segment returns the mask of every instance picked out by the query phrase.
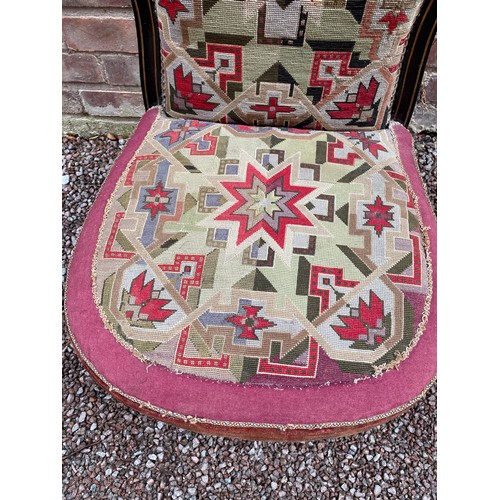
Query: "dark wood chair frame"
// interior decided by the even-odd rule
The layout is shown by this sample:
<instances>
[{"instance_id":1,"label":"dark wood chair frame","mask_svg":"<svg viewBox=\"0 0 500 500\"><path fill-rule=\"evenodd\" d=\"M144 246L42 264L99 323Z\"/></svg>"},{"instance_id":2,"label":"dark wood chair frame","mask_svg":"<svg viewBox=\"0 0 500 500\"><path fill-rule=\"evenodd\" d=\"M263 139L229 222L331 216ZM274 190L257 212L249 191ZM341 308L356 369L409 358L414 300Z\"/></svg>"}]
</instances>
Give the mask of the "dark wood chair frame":
<instances>
[{"instance_id":1,"label":"dark wood chair frame","mask_svg":"<svg viewBox=\"0 0 500 500\"><path fill-rule=\"evenodd\" d=\"M419 16L409 37L401 66L400 76L393 103L392 114L392 119L408 126L417 100L426 62L436 33L437 25L437 0L424 0ZM137 32L141 82L143 96L146 110L161 103L161 72L160 47L157 18L152 0L132 0Z\"/></svg>"}]
</instances>

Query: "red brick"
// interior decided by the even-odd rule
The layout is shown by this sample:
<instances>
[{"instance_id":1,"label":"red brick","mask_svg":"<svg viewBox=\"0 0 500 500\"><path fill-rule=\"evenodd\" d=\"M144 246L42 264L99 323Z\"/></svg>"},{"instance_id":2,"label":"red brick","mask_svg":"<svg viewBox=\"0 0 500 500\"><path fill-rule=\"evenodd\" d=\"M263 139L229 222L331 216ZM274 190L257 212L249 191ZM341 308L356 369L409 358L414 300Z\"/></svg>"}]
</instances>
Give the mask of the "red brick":
<instances>
[{"instance_id":1,"label":"red brick","mask_svg":"<svg viewBox=\"0 0 500 500\"><path fill-rule=\"evenodd\" d=\"M113 17L64 17L62 27L64 38L69 49L86 52L114 52L137 53L137 43L134 19L129 19Z\"/></svg>"},{"instance_id":2,"label":"red brick","mask_svg":"<svg viewBox=\"0 0 500 500\"><path fill-rule=\"evenodd\" d=\"M62 95L62 112L68 114L79 114L83 113L83 108L79 94L76 92L68 90L63 90Z\"/></svg>"},{"instance_id":3,"label":"red brick","mask_svg":"<svg viewBox=\"0 0 500 500\"><path fill-rule=\"evenodd\" d=\"M63 82L83 82L100 83L105 81L97 59L94 55L78 53L71 54L62 54L62 70Z\"/></svg>"},{"instance_id":4,"label":"red brick","mask_svg":"<svg viewBox=\"0 0 500 500\"><path fill-rule=\"evenodd\" d=\"M131 0L63 0L62 3L63 7L118 7L131 8Z\"/></svg>"},{"instance_id":5,"label":"red brick","mask_svg":"<svg viewBox=\"0 0 500 500\"><path fill-rule=\"evenodd\" d=\"M86 112L91 115L100 116L131 117L141 117L145 111L141 92L136 92L109 90L80 90L80 94Z\"/></svg>"},{"instance_id":6,"label":"red brick","mask_svg":"<svg viewBox=\"0 0 500 500\"><path fill-rule=\"evenodd\" d=\"M139 61L137 56L113 54L107 54L101 56L102 63L103 62L108 82L113 85L140 86Z\"/></svg>"},{"instance_id":7,"label":"red brick","mask_svg":"<svg viewBox=\"0 0 500 500\"><path fill-rule=\"evenodd\" d=\"M427 62L427 68L430 68L437 69L437 38L436 36L432 45Z\"/></svg>"},{"instance_id":8,"label":"red brick","mask_svg":"<svg viewBox=\"0 0 500 500\"><path fill-rule=\"evenodd\" d=\"M425 90L425 95L426 101L430 104L436 105L437 103L437 75L433 74L429 79L426 85Z\"/></svg>"}]
</instances>

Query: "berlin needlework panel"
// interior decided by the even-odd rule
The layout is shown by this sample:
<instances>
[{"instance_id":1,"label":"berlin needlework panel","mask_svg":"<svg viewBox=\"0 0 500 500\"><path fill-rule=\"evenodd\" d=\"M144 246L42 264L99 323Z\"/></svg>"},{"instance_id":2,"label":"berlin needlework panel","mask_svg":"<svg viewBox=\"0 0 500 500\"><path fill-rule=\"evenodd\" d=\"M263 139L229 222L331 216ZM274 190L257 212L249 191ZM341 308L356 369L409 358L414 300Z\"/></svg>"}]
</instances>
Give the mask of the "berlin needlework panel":
<instances>
[{"instance_id":1,"label":"berlin needlework panel","mask_svg":"<svg viewBox=\"0 0 500 500\"><path fill-rule=\"evenodd\" d=\"M410 352L424 328L430 302L430 263L427 257L428 238L419 213L419 208L397 154L391 130L339 132L270 128L168 119L159 111L153 126L128 165L109 200L94 257L93 274L95 300L104 321L117 340L145 362L159 364L171 370L222 381L245 384L299 386L344 383L379 374L398 365Z\"/></svg>"},{"instance_id":2,"label":"berlin needlework panel","mask_svg":"<svg viewBox=\"0 0 500 500\"><path fill-rule=\"evenodd\" d=\"M165 111L170 116L240 124L335 130L380 129L386 126L390 118L390 109L399 73L400 63L410 30L421 5L421 0L156 0L162 59L162 79Z\"/></svg>"}]
</instances>

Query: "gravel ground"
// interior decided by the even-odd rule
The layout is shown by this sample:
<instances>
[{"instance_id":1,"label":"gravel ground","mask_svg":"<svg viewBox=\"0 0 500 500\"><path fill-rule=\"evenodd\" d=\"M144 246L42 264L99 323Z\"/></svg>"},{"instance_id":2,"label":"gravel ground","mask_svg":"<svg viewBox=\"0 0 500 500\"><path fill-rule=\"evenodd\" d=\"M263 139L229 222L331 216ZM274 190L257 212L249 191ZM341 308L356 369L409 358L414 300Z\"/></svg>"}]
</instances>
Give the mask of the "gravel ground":
<instances>
[{"instance_id":1,"label":"gravel ground","mask_svg":"<svg viewBox=\"0 0 500 500\"><path fill-rule=\"evenodd\" d=\"M253 499L295 498L310 499L346 499L364 498L428 500L436 498L436 384L431 388L421 402L396 420L354 436L306 443L288 444L245 441L199 435L158 422L127 408L97 386L78 361L69 343L63 320L62 467L63 477L62 494L65 499L104 498L117 499ZM80 228L103 180L125 143L123 139L100 136L89 140L67 136L62 139L63 167L63 277ZM421 171L431 202L436 210L436 135L421 134L415 137Z\"/></svg>"}]
</instances>

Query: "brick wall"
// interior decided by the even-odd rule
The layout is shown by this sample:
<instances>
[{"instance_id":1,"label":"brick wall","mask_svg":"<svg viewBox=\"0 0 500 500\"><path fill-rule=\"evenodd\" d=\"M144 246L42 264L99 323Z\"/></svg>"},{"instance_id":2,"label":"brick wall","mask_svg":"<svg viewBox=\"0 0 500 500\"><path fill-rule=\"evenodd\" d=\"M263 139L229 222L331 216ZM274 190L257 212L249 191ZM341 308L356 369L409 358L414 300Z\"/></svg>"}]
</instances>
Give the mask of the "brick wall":
<instances>
[{"instance_id":1,"label":"brick wall","mask_svg":"<svg viewBox=\"0 0 500 500\"><path fill-rule=\"evenodd\" d=\"M437 37L432 46L428 60L422 83L418 102L413 114L412 120L409 127L415 132L427 131L432 132L437 132L437 54Z\"/></svg>"},{"instance_id":2,"label":"brick wall","mask_svg":"<svg viewBox=\"0 0 500 500\"><path fill-rule=\"evenodd\" d=\"M62 30L63 34L62 55L62 74L63 78L62 93L63 131L87 136L110 132L116 134L129 135L144 112L140 83L136 33L133 13L130 0L62 0L63 9ZM436 90L436 58L434 45L429 70L426 74L419 104L414 115L412 126L415 130L435 130Z\"/></svg>"},{"instance_id":3,"label":"brick wall","mask_svg":"<svg viewBox=\"0 0 500 500\"><path fill-rule=\"evenodd\" d=\"M63 128L64 132L74 132L84 135L91 135L102 132L120 133L128 135L144 112L139 73L138 54L135 25L130 0L62 0L63 9L62 30L63 35L62 56L62 96Z\"/></svg>"}]
</instances>

